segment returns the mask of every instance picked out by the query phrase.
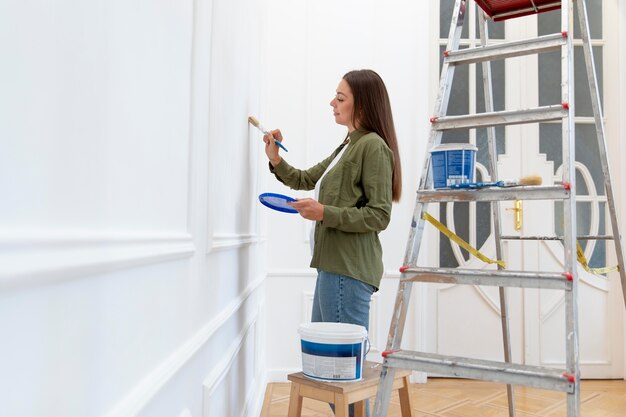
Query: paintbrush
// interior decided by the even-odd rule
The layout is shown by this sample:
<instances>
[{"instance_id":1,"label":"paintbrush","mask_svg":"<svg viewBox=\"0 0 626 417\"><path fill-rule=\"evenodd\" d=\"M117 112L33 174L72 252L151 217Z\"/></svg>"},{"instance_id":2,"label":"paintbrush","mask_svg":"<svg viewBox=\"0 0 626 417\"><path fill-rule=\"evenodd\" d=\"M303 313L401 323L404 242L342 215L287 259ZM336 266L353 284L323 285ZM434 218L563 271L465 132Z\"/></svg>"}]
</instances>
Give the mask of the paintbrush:
<instances>
[{"instance_id":1,"label":"paintbrush","mask_svg":"<svg viewBox=\"0 0 626 417\"><path fill-rule=\"evenodd\" d=\"M249 116L248 118L248 122L265 134L270 134L271 136L271 133L261 125L260 121L253 116ZM288 151L281 143L281 142L274 138L274 143L284 150L284 151L288 152Z\"/></svg>"},{"instance_id":2,"label":"paintbrush","mask_svg":"<svg viewBox=\"0 0 626 417\"><path fill-rule=\"evenodd\" d=\"M542 184L542 180L541 176L535 175L529 175L521 178L509 180L501 180L496 182L486 183L480 183L476 182L468 183L454 184L449 186L449 188L456 189L475 189L489 187L505 187L527 186L540 185Z\"/></svg>"}]
</instances>

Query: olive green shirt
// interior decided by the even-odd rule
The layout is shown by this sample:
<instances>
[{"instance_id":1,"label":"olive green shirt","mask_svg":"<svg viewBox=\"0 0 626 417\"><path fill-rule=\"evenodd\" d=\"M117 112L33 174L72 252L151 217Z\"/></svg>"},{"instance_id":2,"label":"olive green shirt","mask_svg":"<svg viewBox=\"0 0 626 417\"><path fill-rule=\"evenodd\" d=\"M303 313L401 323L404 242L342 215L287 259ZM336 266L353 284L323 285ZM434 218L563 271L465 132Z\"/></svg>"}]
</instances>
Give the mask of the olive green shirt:
<instances>
[{"instance_id":1,"label":"olive green shirt","mask_svg":"<svg viewBox=\"0 0 626 417\"><path fill-rule=\"evenodd\" d=\"M383 273L382 248L377 234L386 228L390 220L392 204L392 186L393 154L382 138L376 133L360 131L355 131L351 134L348 145L343 144L326 159L307 170L299 170L288 164L284 159L275 167L269 167L279 180L294 190L313 190L317 182L343 146L348 146L339 160L324 177L320 185L319 202L324 205L323 220L315 223L315 244L310 266L328 272L349 276L369 284L378 289Z\"/></svg>"}]
</instances>

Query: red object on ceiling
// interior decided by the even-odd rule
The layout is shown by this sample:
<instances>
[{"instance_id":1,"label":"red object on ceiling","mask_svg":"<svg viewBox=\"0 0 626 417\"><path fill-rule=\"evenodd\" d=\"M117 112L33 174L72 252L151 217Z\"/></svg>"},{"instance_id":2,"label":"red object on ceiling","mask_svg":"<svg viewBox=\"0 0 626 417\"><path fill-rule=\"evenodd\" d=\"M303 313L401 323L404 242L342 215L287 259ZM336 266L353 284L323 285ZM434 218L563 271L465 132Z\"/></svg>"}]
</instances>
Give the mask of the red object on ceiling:
<instances>
[{"instance_id":1,"label":"red object on ceiling","mask_svg":"<svg viewBox=\"0 0 626 417\"><path fill-rule=\"evenodd\" d=\"M475 0L476 4L482 8L488 16L495 21L499 21L529 15L559 9L561 6L561 1L549 0Z\"/></svg>"}]
</instances>

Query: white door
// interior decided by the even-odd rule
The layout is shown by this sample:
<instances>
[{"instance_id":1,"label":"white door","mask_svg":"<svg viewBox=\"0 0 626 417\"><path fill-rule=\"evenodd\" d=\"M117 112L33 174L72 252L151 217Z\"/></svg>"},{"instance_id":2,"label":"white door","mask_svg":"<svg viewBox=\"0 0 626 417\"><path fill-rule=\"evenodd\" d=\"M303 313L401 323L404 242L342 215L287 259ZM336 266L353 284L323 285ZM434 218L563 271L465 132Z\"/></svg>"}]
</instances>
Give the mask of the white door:
<instances>
[{"instance_id":1,"label":"white door","mask_svg":"<svg viewBox=\"0 0 626 417\"><path fill-rule=\"evenodd\" d=\"M498 360L503 359L498 288L429 285L427 315L431 317L427 343L429 349L440 353ZM586 272L580 268L579 309L580 361L583 378L612 378L624 376L622 322L623 303L618 276L611 274L607 277ZM563 368L565 355L563 291L507 289L513 357L514 362ZM575 54L576 92L576 149L578 196L578 235L601 235L611 231L605 230L606 208L601 168L598 155L582 47L577 45ZM550 54L518 58L492 63L495 110L533 107L560 103L560 51ZM560 182L561 150L560 122L497 128L499 178L515 178L531 174L540 174L545 183ZM495 257L488 203L462 204L456 203L429 210L459 235L490 257ZM552 236L561 234L562 224L559 204L551 201L524 201L523 206L522 229L514 230L512 202L501 202L503 234L517 236ZM562 271L563 248L559 241L507 240L503 246L507 268L534 271ZM611 17L616 16L613 1L587 0L600 88L613 82L602 69L616 64L616 58L604 53L610 46ZM480 65L457 68L448 114L460 114L484 111ZM489 25L492 39L523 39L560 31L560 15L558 11ZM446 142L472 142L479 146L477 161L479 180L488 180L485 130L447 132L442 140ZM440 265L454 267L493 268L472 257L445 238L438 240ZM612 246L604 241L580 240L591 267L604 266L614 261ZM440 12L440 50L445 48L453 0L442 0ZM478 37L475 6L471 2L462 45L475 46ZM605 107L619 99L612 89L602 89ZM606 120L609 145L619 137L608 116ZM574 35L580 38L576 19Z\"/></svg>"}]
</instances>

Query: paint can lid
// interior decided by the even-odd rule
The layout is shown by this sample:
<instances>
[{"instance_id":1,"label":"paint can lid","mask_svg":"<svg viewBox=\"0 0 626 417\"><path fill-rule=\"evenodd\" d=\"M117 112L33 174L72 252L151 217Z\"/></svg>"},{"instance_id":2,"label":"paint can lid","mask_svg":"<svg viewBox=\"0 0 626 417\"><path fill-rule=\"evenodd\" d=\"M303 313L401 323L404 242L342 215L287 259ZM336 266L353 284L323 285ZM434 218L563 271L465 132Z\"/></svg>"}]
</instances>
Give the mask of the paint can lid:
<instances>
[{"instance_id":1,"label":"paint can lid","mask_svg":"<svg viewBox=\"0 0 626 417\"><path fill-rule=\"evenodd\" d=\"M473 144L467 143L445 143L437 146L431 149L430 152L452 151L455 150L462 150L477 151L477 146Z\"/></svg>"},{"instance_id":2,"label":"paint can lid","mask_svg":"<svg viewBox=\"0 0 626 417\"><path fill-rule=\"evenodd\" d=\"M298 331L300 335L305 336L330 339L331 340L351 338L362 339L367 338L367 331L365 327L360 325L344 323L326 322L314 322L310 323L304 323L300 324Z\"/></svg>"}]
</instances>

